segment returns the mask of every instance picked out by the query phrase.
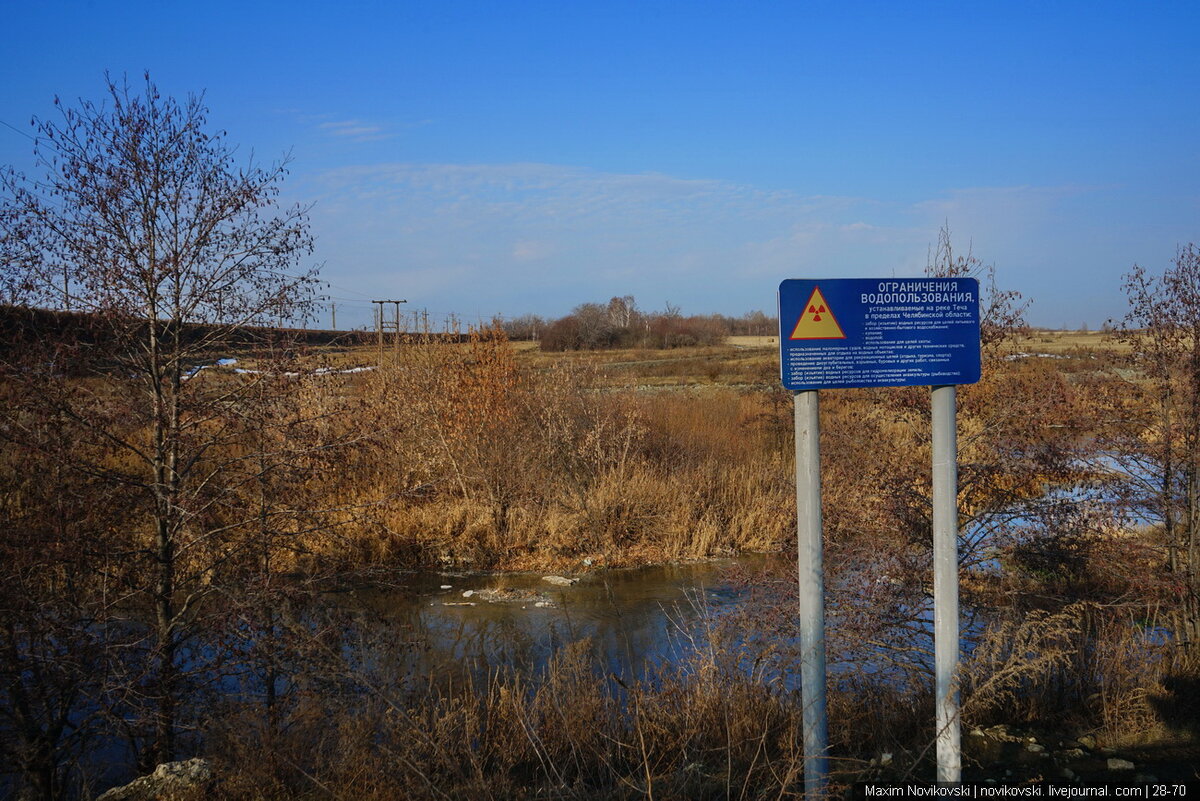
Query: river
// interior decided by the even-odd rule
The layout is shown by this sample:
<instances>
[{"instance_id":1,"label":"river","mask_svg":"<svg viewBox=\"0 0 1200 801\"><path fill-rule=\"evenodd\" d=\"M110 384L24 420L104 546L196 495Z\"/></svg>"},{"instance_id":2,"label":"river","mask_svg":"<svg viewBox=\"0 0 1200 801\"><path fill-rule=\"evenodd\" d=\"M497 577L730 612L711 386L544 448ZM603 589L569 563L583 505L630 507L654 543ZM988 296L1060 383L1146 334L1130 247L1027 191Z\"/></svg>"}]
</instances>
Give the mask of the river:
<instances>
[{"instance_id":1,"label":"river","mask_svg":"<svg viewBox=\"0 0 1200 801\"><path fill-rule=\"evenodd\" d=\"M736 559L597 571L583 574L569 587L546 582L544 573L485 574L444 572L407 574L387 588L356 589L339 595L338 605L357 614L368 627L370 619L387 622L391 630L409 632L412 645L404 669L415 672L478 676L506 668L536 674L562 644L587 638L592 642L598 667L624 678L640 678L647 666L676 661L702 639L706 624L737 605L740 593L722 578L730 567L754 568L770 556L750 555Z\"/></svg>"}]
</instances>

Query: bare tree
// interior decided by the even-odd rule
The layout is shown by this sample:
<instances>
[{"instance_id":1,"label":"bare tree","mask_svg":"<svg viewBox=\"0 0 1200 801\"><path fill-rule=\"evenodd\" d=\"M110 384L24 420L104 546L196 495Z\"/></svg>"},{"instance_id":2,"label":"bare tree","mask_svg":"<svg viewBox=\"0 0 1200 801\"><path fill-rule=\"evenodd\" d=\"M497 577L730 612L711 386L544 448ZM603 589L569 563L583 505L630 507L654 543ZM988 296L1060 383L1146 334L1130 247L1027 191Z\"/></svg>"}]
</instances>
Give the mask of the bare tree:
<instances>
[{"instance_id":1,"label":"bare tree","mask_svg":"<svg viewBox=\"0 0 1200 801\"><path fill-rule=\"evenodd\" d=\"M619 330L612 323L608 307L595 303L583 303L573 309L572 315L578 322L580 347L584 349L598 349L616 346L619 341Z\"/></svg>"},{"instance_id":2,"label":"bare tree","mask_svg":"<svg viewBox=\"0 0 1200 801\"><path fill-rule=\"evenodd\" d=\"M625 329L629 328L637 311L635 299L632 295L611 298L607 306L610 323L615 327Z\"/></svg>"},{"instance_id":3,"label":"bare tree","mask_svg":"<svg viewBox=\"0 0 1200 801\"><path fill-rule=\"evenodd\" d=\"M543 318L534 314L525 314L514 319L503 323L503 328L509 340L522 340L537 341L547 324Z\"/></svg>"},{"instance_id":4,"label":"bare tree","mask_svg":"<svg viewBox=\"0 0 1200 801\"><path fill-rule=\"evenodd\" d=\"M1120 335L1132 348L1136 366L1147 384L1150 415L1131 415L1125 419L1134 428L1117 441L1122 446L1111 455L1129 477L1138 511L1162 525L1166 568L1174 582L1179 603L1175 628L1176 640L1194 656L1200 646L1200 466L1200 250L1193 243L1179 250L1171 266L1160 276L1153 276L1137 264L1125 278L1124 287L1130 306ZM1140 382L1131 382L1130 395L1142 396Z\"/></svg>"},{"instance_id":5,"label":"bare tree","mask_svg":"<svg viewBox=\"0 0 1200 801\"><path fill-rule=\"evenodd\" d=\"M108 78L105 102L81 101L73 108L56 101L58 117L36 120L36 179L9 170L0 175L0 279L13 298L27 305L85 311L97 328L94 351L73 366L86 380L53 370L11 371L16 380L55 385L56 413L80 444L74 469L124 488L135 515L135 538L121 579L153 608L153 633L143 689L154 704L151 754L161 762L175 754L181 652L188 626L211 588L214 571L238 549L228 538L238 530L236 512L213 514L224 503L223 464L246 455L233 448L221 416L255 388L256 379L208 380L197 372L235 341L245 342L248 327L302 318L313 310L315 273L293 271L313 247L304 208L279 208L278 196L287 163L237 165L224 133L207 130L207 110L200 96L181 101L162 96L147 74L137 88ZM8 438L23 439L22 419L10 414L3 420Z\"/></svg>"},{"instance_id":6,"label":"bare tree","mask_svg":"<svg viewBox=\"0 0 1200 801\"><path fill-rule=\"evenodd\" d=\"M1024 313L1029 303L1016 290L1000 290L996 283L994 265L985 263L973 255L973 251L969 246L965 255L954 250L948 225L939 230L937 245L931 249L927 259L926 275L938 277L967 277L979 280L981 296L980 300L981 334L985 355L993 355L1004 345L1026 330Z\"/></svg>"}]
</instances>

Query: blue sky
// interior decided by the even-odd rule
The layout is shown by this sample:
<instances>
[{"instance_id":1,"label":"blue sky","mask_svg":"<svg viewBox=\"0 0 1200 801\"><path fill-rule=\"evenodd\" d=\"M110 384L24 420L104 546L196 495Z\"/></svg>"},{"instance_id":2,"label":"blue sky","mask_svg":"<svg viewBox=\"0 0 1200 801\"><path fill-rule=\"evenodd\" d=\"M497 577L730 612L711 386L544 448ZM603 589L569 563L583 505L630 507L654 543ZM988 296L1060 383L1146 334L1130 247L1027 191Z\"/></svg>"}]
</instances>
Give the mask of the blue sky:
<instances>
[{"instance_id":1,"label":"blue sky","mask_svg":"<svg viewBox=\"0 0 1200 801\"><path fill-rule=\"evenodd\" d=\"M0 120L26 132L31 115L52 115L52 98L101 97L104 71L136 77L146 68L165 93L205 91L213 125L262 159L292 152L288 198L313 203L312 224L341 325L367 322L371 297L406 297L411 306L471 318L532 312L557 317L580 303L633 293L643 308L660 309L669 301L689 313L771 311L781 278L918 275L941 225L949 223L956 245L995 265L1001 284L1031 297L1030 321L1047 326L1098 324L1123 313L1119 277L1136 262L1161 270L1180 245L1200 237L1200 3L751 2L343 3L4 2L5 43L0 50ZM28 167L30 140L0 124L0 163Z\"/></svg>"}]
</instances>

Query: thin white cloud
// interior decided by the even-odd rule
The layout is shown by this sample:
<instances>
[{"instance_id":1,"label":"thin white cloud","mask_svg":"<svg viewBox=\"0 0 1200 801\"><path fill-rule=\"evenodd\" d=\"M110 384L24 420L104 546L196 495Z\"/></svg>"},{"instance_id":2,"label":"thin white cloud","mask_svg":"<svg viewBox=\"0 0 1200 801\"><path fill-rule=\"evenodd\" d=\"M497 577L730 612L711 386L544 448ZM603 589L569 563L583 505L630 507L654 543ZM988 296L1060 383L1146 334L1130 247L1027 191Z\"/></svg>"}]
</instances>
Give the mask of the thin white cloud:
<instances>
[{"instance_id":1,"label":"thin white cloud","mask_svg":"<svg viewBox=\"0 0 1200 801\"><path fill-rule=\"evenodd\" d=\"M435 211L439 217L458 216L475 224L488 220L508 219L566 224L585 219L590 225L612 218L635 219L647 215L658 223L695 221L698 215L721 213L735 219L782 213L803 215L852 206L855 199L828 197L805 197L717 180L679 178L658 173L624 174L537 163L497 164L417 164L396 163L346 167L324 172L319 179L323 194L337 202L390 202L401 208L416 206Z\"/></svg>"},{"instance_id":2,"label":"thin white cloud","mask_svg":"<svg viewBox=\"0 0 1200 801\"><path fill-rule=\"evenodd\" d=\"M940 225L949 220L957 244L974 242L976 253L1018 279L1007 284L1033 283L1042 277L1024 264L1029 254L1009 249L1006 244L1033 231L1044 244L1059 222L1055 215L1065 201L1089 191L1075 187L1011 187L958 189L913 202L804 194L718 180L651 173L616 173L544 163L478 164L383 163L337 168L310 179L302 194L319 202L313 214L322 256L332 264L345 263L372 275L372 291L427 292L423 302L437 307L560 314L580 302L633 293L648 309L668 300L696 312L770 309L778 280L787 277L850 277L920 275ZM327 131L366 127L357 120L345 120ZM1063 247L1050 248L1061 263ZM1044 256L1035 263L1044 275Z\"/></svg>"},{"instance_id":3,"label":"thin white cloud","mask_svg":"<svg viewBox=\"0 0 1200 801\"><path fill-rule=\"evenodd\" d=\"M327 120L317 124L318 129L335 137L357 141L377 141L381 139L389 139L395 135L386 131L383 126L371 124L361 120L352 119L348 120Z\"/></svg>"},{"instance_id":4,"label":"thin white cloud","mask_svg":"<svg viewBox=\"0 0 1200 801\"><path fill-rule=\"evenodd\" d=\"M512 258L518 262L525 262L542 260L554 253L554 246L550 243L534 240L520 240L513 245Z\"/></svg>"},{"instance_id":5,"label":"thin white cloud","mask_svg":"<svg viewBox=\"0 0 1200 801\"><path fill-rule=\"evenodd\" d=\"M1029 223L1043 218L1065 199L1096 191L1097 187L1069 186L1024 186L954 188L947 191L943 196L916 203L913 207L916 214L932 219L950 220L955 226L975 227L976 223L1005 224Z\"/></svg>"}]
</instances>

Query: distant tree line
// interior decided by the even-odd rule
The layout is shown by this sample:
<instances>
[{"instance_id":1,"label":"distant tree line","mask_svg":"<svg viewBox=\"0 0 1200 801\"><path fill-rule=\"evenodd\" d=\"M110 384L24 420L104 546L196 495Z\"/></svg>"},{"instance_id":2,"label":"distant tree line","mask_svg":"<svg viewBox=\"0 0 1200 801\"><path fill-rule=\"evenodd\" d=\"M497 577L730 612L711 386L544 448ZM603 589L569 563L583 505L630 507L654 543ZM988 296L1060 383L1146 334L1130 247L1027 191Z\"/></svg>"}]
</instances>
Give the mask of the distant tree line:
<instances>
[{"instance_id":1,"label":"distant tree line","mask_svg":"<svg viewBox=\"0 0 1200 801\"><path fill-rule=\"evenodd\" d=\"M758 310L734 317L717 314L684 316L678 306L667 303L662 311L647 312L639 309L632 295L610 298L607 304L585 303L574 308L571 313L561 318L548 320L533 314L524 315L502 324L509 339L538 341L542 350L551 351L608 349L636 347L653 348L669 348L720 344L727 336L748 335L771 335L777 331L776 318Z\"/></svg>"}]
</instances>

